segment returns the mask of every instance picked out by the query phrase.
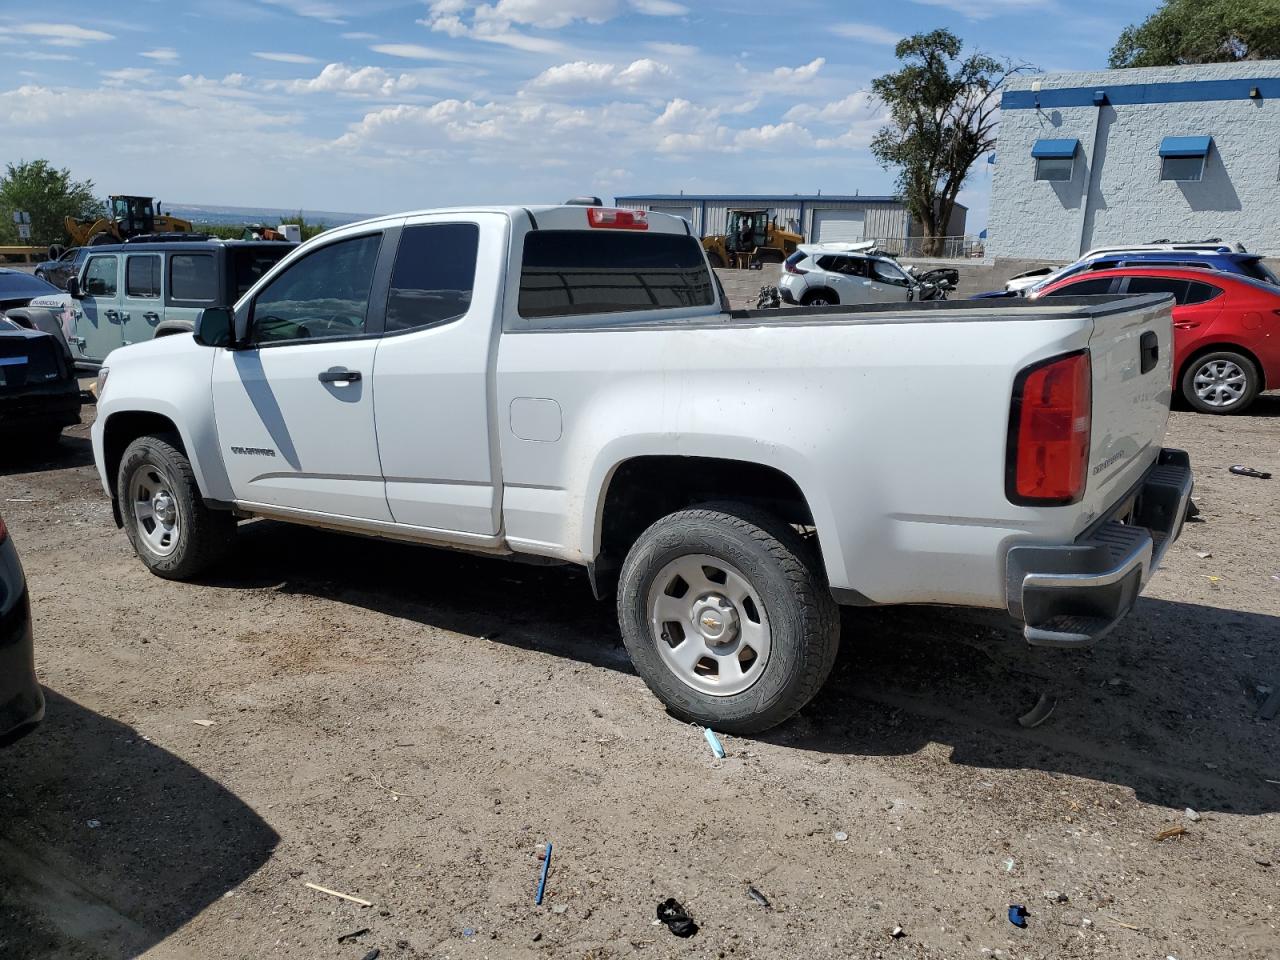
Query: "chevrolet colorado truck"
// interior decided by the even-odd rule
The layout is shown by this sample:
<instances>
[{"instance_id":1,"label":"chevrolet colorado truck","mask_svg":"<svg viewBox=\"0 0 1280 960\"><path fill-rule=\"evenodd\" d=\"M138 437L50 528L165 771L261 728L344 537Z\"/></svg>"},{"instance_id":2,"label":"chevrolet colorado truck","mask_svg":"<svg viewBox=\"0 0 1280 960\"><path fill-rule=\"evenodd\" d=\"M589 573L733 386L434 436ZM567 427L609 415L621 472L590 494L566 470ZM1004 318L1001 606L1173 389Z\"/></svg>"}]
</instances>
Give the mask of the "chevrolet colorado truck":
<instances>
[{"instance_id":1,"label":"chevrolet colorado truck","mask_svg":"<svg viewBox=\"0 0 1280 960\"><path fill-rule=\"evenodd\" d=\"M737 733L759 732L792 716L820 690L837 654L840 604L945 604L1007 609L1033 645L1079 646L1096 641L1125 615L1181 528L1193 483L1186 454L1162 448L1171 394L1171 299L1153 296L899 304L730 312L698 241L678 217L592 206L451 209L391 216L330 230L290 253L230 308L206 308L193 331L113 351L102 370L92 448L103 486L141 561L159 577L193 579L226 554L240 519L258 517L477 552L581 564L598 598L615 595L622 637L640 676L676 716Z\"/></svg>"}]
</instances>

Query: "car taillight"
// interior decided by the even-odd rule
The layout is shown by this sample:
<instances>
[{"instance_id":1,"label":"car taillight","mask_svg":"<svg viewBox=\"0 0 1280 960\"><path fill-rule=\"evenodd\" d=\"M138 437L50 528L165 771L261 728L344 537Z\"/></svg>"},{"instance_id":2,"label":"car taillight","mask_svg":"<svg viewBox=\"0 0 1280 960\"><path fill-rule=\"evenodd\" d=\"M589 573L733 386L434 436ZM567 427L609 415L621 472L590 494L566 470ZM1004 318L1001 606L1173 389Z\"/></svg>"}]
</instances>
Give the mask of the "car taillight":
<instances>
[{"instance_id":1,"label":"car taillight","mask_svg":"<svg viewBox=\"0 0 1280 960\"><path fill-rule=\"evenodd\" d=\"M600 228L632 230L648 230L647 211L639 210L628 210L590 206L587 210L588 222L591 227Z\"/></svg>"},{"instance_id":2,"label":"car taillight","mask_svg":"<svg viewBox=\"0 0 1280 960\"><path fill-rule=\"evenodd\" d=\"M1091 361L1086 350L1037 364L1022 371L1015 381L1012 399L1006 469L1006 494L1011 502L1026 505L1064 505L1078 502L1084 496L1091 436Z\"/></svg>"},{"instance_id":3,"label":"car taillight","mask_svg":"<svg viewBox=\"0 0 1280 960\"><path fill-rule=\"evenodd\" d=\"M789 260L784 263L784 268L786 272L797 275L803 275L808 273L809 271L801 269Z\"/></svg>"}]
</instances>

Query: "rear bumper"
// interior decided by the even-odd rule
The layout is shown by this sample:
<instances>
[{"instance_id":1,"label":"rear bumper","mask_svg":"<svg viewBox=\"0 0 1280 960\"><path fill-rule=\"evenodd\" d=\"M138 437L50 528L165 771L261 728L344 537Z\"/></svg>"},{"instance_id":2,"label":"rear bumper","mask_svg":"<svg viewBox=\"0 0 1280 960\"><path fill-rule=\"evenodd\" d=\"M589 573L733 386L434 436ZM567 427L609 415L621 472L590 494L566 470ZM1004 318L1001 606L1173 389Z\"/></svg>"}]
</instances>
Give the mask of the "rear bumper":
<instances>
[{"instance_id":1,"label":"rear bumper","mask_svg":"<svg viewBox=\"0 0 1280 960\"><path fill-rule=\"evenodd\" d=\"M74 425L81 422L82 399L77 381L71 379L61 384L36 387L12 394L0 395L0 434L11 435L28 433Z\"/></svg>"},{"instance_id":2,"label":"rear bumper","mask_svg":"<svg viewBox=\"0 0 1280 960\"><path fill-rule=\"evenodd\" d=\"M1180 534L1194 483L1188 455L1180 450L1164 449L1136 487L1073 544L1058 546L1027 545L1011 547L1006 560L1009 613L1024 623L1024 636L1033 646L1084 647L1103 637L1129 612L1167 550Z\"/></svg>"}]
</instances>

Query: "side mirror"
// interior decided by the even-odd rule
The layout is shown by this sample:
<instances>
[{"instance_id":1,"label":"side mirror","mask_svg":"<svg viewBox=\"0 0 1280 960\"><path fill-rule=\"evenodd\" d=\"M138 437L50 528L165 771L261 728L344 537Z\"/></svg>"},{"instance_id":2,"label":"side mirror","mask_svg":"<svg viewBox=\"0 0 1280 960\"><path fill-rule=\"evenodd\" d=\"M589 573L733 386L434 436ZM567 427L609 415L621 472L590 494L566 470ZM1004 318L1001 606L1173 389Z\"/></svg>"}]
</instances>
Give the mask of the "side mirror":
<instances>
[{"instance_id":1,"label":"side mirror","mask_svg":"<svg viewBox=\"0 0 1280 960\"><path fill-rule=\"evenodd\" d=\"M234 328L234 315L232 309L225 307L209 307L202 311L194 326L194 339L196 343L211 347L230 347L235 343Z\"/></svg>"},{"instance_id":2,"label":"side mirror","mask_svg":"<svg viewBox=\"0 0 1280 960\"><path fill-rule=\"evenodd\" d=\"M66 290L71 298L78 300L84 298L84 293L81 289L78 277L72 276L66 280Z\"/></svg>"}]
</instances>

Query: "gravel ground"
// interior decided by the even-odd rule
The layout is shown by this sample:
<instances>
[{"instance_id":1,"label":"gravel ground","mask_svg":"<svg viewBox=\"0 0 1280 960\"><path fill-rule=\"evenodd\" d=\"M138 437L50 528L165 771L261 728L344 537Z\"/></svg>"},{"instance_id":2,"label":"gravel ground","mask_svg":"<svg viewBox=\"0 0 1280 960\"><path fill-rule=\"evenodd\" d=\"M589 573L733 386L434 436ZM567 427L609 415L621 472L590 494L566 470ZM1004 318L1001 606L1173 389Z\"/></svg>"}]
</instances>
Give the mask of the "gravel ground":
<instances>
[{"instance_id":1,"label":"gravel ground","mask_svg":"<svg viewBox=\"0 0 1280 960\"><path fill-rule=\"evenodd\" d=\"M700 731L669 718L630 669L609 606L593 602L581 572L511 564L258 522L245 526L233 562L201 584L172 584L148 575L115 527L93 471L85 427L69 430L55 460L11 460L0 474L0 506L21 552L33 594L38 663L50 700L46 724L0 756L0 957L363 958L376 946L384 957L1011 958L1273 958L1280 955L1280 720L1261 720L1258 706L1280 682L1280 483L1233 477L1225 468L1239 461L1280 474L1280 397L1269 396L1249 416L1226 419L1174 413L1169 443L1192 451L1204 521L1189 527L1132 617L1093 652L1031 651L1001 618L980 612L921 608L845 612L842 656L825 692L795 720L759 739L724 738L728 758L714 760ZM656 904L674 895L701 926L687 941L654 924ZM1047 689L1060 701L1046 725L1025 731L1014 721ZM545 905L533 906L537 842L555 842ZM367 907L309 889L307 881L360 897ZM1011 902L1030 910L1025 930L1008 923Z\"/></svg>"}]
</instances>

